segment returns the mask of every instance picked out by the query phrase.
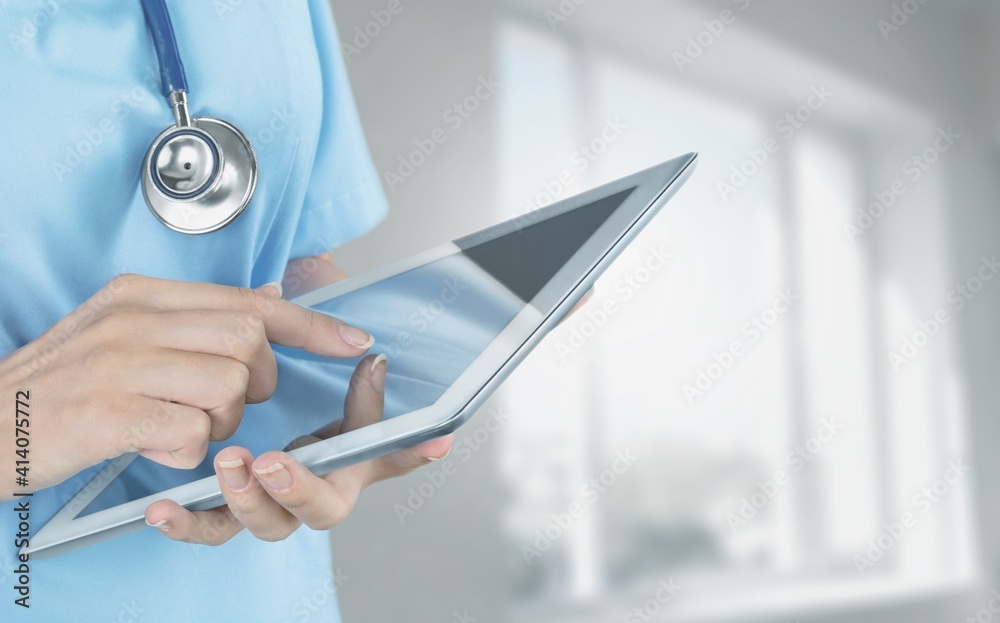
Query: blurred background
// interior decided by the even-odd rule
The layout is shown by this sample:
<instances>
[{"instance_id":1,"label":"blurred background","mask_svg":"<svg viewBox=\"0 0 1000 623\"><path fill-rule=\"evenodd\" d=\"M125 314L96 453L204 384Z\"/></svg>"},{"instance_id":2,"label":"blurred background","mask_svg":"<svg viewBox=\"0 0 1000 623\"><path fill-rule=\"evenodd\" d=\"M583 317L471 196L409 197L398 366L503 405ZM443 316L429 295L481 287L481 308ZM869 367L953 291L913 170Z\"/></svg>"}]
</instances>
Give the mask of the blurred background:
<instances>
[{"instance_id":1,"label":"blurred background","mask_svg":"<svg viewBox=\"0 0 1000 623\"><path fill-rule=\"evenodd\" d=\"M459 431L448 460L366 492L350 519L331 533L345 621L475 622L666 621L989 621L1000 614L1000 513L997 403L1000 216L997 167L1000 135L1000 4L987 0L675 0L332 0L358 105L392 211L374 233L335 252L349 272L363 272L693 150L702 154L695 176L603 278L591 303L547 338L476 417ZM610 299L614 314L596 313Z\"/></svg>"}]
</instances>

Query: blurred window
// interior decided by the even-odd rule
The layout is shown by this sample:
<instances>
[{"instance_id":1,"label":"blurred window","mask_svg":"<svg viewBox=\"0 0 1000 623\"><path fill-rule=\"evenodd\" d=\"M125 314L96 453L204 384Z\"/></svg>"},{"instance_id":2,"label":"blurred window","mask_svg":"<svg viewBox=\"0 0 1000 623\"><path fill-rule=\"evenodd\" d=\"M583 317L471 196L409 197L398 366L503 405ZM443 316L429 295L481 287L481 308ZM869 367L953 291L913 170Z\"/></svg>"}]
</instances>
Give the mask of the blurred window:
<instances>
[{"instance_id":1,"label":"blurred window","mask_svg":"<svg viewBox=\"0 0 1000 623\"><path fill-rule=\"evenodd\" d=\"M703 155L694 178L601 279L593 302L555 331L505 385L502 397L515 417L504 428L503 469L516 498L506 524L521 606L528 612L557 611L580 601L605 603L611 620L618 620L670 578L683 586L675 607L693 613L715 612L720 591L753 590L755 606L766 612L794 607L793 599L829 600L862 584L884 594L959 581L975 570L965 472L937 496L932 489L963 456L961 394L947 336L942 335L905 365L894 368L887 357L921 326L940 283L904 284L891 269L899 251L880 247L878 221L859 238L845 230L909 155L845 137L864 136L869 129L820 110L792 133L775 121L807 104L815 85L803 84L802 99L781 107L749 104L674 72L653 72L513 20L499 32L501 205L513 207L497 218L509 218L695 149ZM941 210L940 182L928 178L910 200L933 215ZM944 266L943 239L923 240L920 261ZM900 133L933 140L934 125L900 120Z\"/></svg>"}]
</instances>

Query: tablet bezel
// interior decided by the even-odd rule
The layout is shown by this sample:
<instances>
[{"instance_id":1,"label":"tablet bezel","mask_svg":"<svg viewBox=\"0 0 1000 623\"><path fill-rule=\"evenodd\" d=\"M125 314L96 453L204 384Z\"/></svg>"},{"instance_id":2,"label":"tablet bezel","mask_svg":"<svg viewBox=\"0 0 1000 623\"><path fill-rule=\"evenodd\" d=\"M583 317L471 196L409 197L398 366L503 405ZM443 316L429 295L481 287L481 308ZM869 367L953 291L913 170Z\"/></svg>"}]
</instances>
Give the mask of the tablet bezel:
<instances>
[{"instance_id":1,"label":"tablet bezel","mask_svg":"<svg viewBox=\"0 0 1000 623\"><path fill-rule=\"evenodd\" d=\"M477 410L534 346L565 316L634 237L690 176L698 157L691 153L438 247L383 268L319 289L291 301L304 306L312 306L340 295L462 251L462 245L471 246L633 188L628 197L525 306L433 405L288 452L317 475L453 432ZM112 461L31 538L30 545L20 551L40 559L145 528L144 511L153 502L167 497L192 510L212 508L224 502L215 475L80 517L76 517L136 456L128 454Z\"/></svg>"}]
</instances>

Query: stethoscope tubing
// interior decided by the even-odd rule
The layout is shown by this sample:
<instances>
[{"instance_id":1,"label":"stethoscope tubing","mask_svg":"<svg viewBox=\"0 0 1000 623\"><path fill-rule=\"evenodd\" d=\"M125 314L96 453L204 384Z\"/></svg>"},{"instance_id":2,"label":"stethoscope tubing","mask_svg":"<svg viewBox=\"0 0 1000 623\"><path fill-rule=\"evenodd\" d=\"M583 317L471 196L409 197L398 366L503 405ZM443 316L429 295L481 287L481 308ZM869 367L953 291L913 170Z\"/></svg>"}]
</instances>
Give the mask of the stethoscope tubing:
<instances>
[{"instance_id":1,"label":"stethoscope tubing","mask_svg":"<svg viewBox=\"0 0 1000 623\"><path fill-rule=\"evenodd\" d=\"M145 17L152 39L159 64L162 91L165 96L169 97L171 93L178 91L189 92L183 64L177 43L169 13L164 0L141 0Z\"/></svg>"}]
</instances>

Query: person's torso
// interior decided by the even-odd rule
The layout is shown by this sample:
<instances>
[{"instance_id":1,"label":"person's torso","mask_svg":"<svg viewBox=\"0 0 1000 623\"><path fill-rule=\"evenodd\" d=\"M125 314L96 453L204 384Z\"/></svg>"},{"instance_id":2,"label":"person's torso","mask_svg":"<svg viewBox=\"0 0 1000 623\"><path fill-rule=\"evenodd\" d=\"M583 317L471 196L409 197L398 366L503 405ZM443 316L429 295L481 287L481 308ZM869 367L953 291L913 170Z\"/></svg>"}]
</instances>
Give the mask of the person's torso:
<instances>
[{"instance_id":1,"label":"person's torso","mask_svg":"<svg viewBox=\"0 0 1000 623\"><path fill-rule=\"evenodd\" d=\"M191 114L220 117L236 125L252 140L261 171L253 201L241 217L221 231L199 237L175 233L157 221L144 204L139 179L141 161L152 139L174 120L160 89L156 59L139 2L115 0L0 1L0 238L0 271L5 292L0 310L0 357L34 339L118 274L128 272L182 280L254 286L281 278L302 206L322 121L322 85L310 10L305 2L170 2L171 15L189 81ZM14 605L16 576L12 503L0 504L0 621L187 621L210 620L294 621L321 614L320 620L338 620L326 536L303 529L284 544L263 543L244 533L221 549L177 544L150 530L31 564L32 607L28 612ZM303 406L300 398L280 391L270 402L249 408L240 436L273 439L272 448L295 436L279 415ZM96 472L96 467L32 498L31 531L36 531Z\"/></svg>"}]
</instances>

